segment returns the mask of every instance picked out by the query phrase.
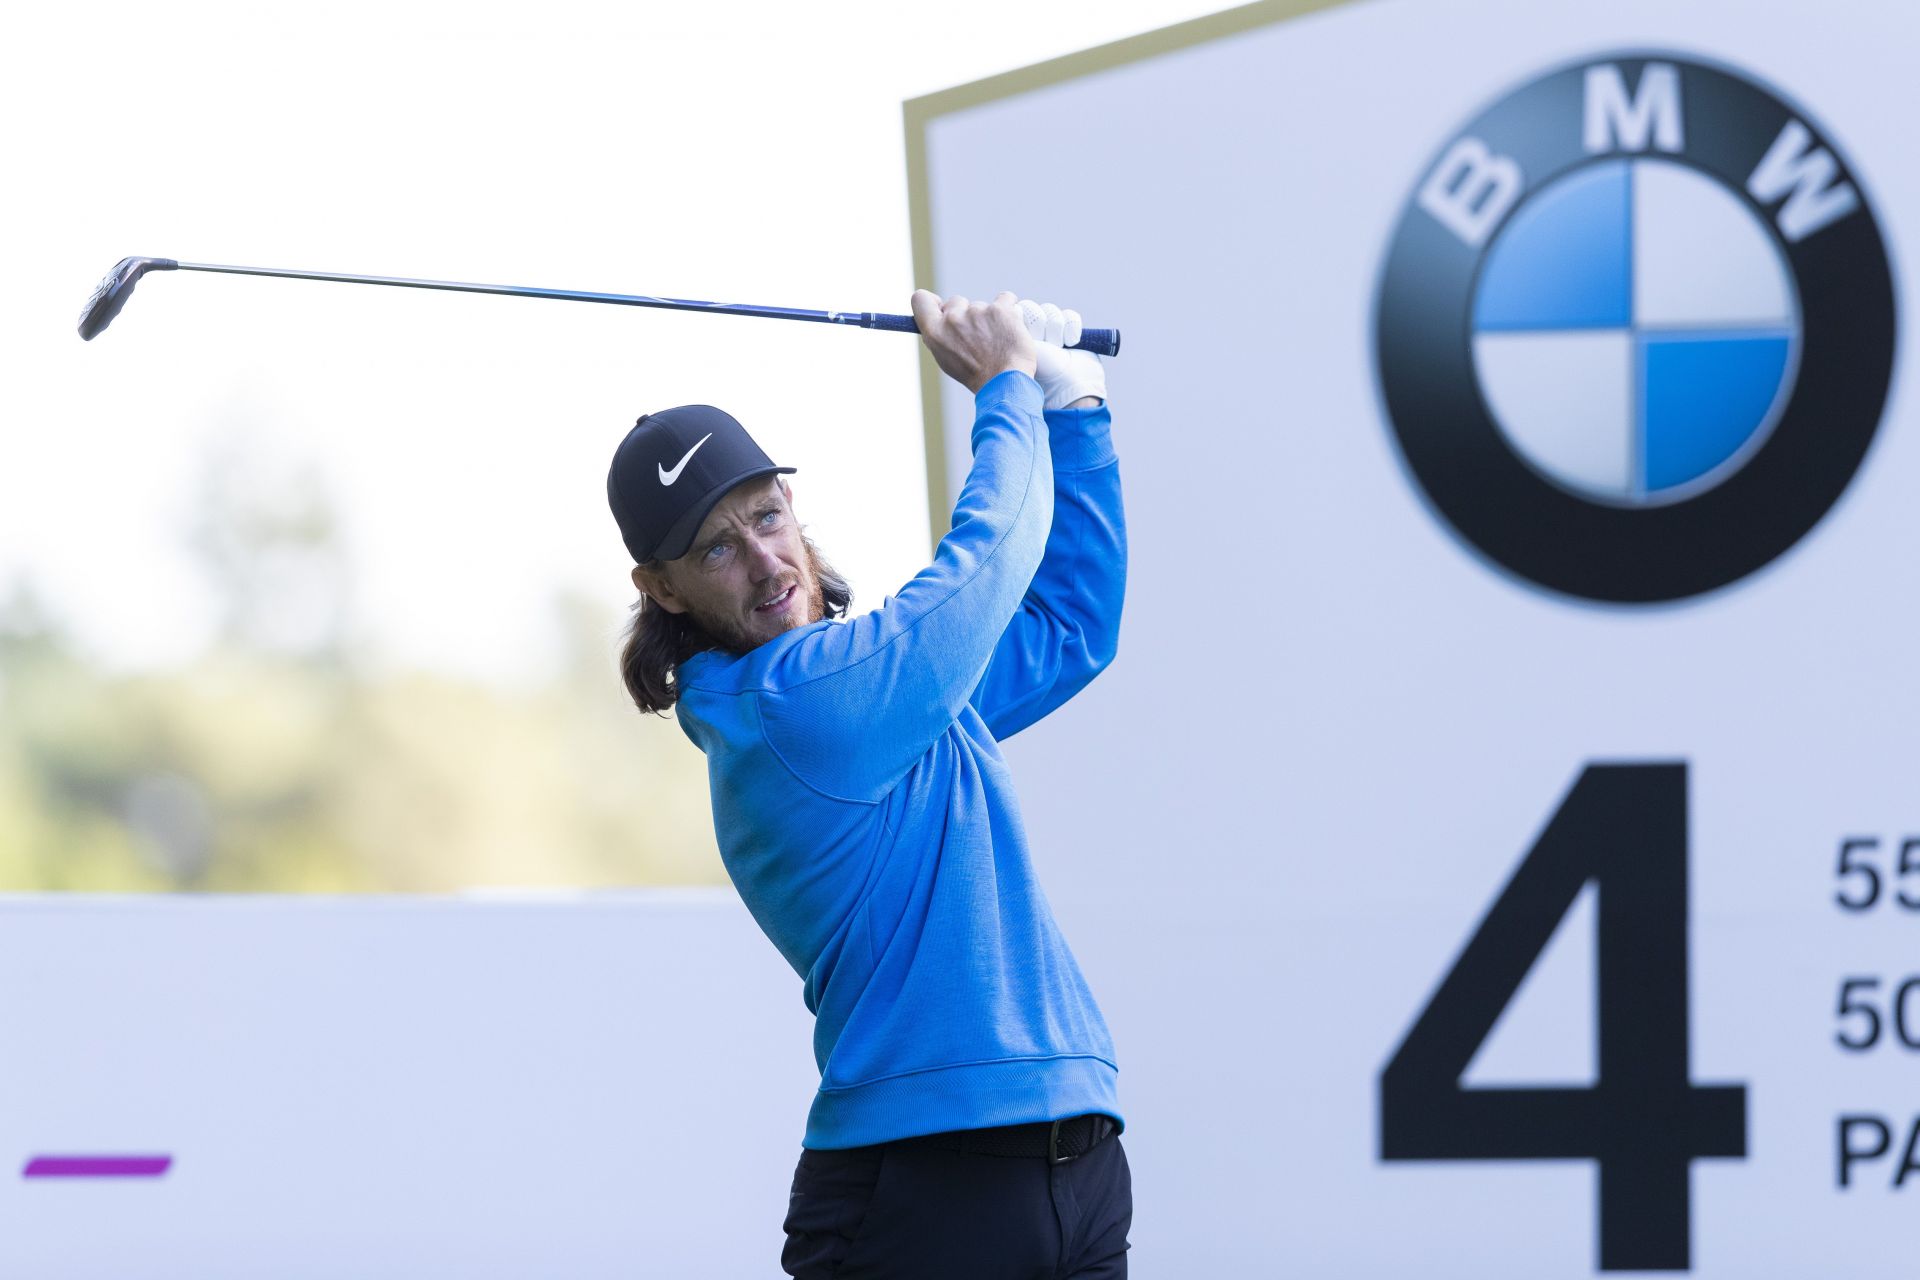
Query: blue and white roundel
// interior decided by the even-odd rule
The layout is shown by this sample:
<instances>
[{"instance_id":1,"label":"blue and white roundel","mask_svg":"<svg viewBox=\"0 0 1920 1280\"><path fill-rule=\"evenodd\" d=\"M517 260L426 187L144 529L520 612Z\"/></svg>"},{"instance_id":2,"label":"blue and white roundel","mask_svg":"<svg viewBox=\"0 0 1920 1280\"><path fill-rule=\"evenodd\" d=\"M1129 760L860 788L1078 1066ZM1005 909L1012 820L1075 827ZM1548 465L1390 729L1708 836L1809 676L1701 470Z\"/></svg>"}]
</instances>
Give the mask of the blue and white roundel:
<instances>
[{"instance_id":1,"label":"blue and white roundel","mask_svg":"<svg viewBox=\"0 0 1920 1280\"><path fill-rule=\"evenodd\" d=\"M1762 443L1791 395L1800 344L1799 311L1792 272L1768 229L1731 190L1691 167L1642 157L1586 166L1541 190L1513 215L1487 251L1473 301L1473 358L1481 392L1494 421L1518 454L1545 477L1585 497L1612 505L1643 506L1670 503L1712 487L1733 474Z\"/></svg>"},{"instance_id":2,"label":"blue and white roundel","mask_svg":"<svg viewBox=\"0 0 1920 1280\"><path fill-rule=\"evenodd\" d=\"M1879 224L1841 148L1795 102L1734 68L1638 49L1597 55L1551 69L1508 90L1444 138L1411 188L1389 241L1376 295L1373 340L1383 409L1402 461L1435 515L1490 564L1550 593L1617 605L1685 601L1738 583L1801 543L1837 503L1868 455L1890 387L1897 333L1893 278Z\"/></svg>"}]
</instances>

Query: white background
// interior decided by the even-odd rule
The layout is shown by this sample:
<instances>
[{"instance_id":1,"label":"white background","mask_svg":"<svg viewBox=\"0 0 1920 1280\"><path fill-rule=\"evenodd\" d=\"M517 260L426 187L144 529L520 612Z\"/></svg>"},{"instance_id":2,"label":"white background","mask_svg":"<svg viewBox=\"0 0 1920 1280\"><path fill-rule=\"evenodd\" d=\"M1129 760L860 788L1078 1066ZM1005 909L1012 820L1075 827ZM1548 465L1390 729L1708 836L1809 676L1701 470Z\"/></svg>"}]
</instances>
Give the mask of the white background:
<instances>
[{"instance_id":1,"label":"white background","mask_svg":"<svg viewBox=\"0 0 1920 1280\"><path fill-rule=\"evenodd\" d=\"M217 602L185 547L208 455L235 457L265 493L311 476L339 514L353 581L343 620L355 654L382 666L537 685L566 657L552 599L568 591L606 616L608 669L634 589L603 491L612 451L639 413L691 401L727 406L794 476L798 510L868 608L926 563L924 448L913 339L830 326L507 298L186 273L149 275L109 331L86 344L74 332L83 301L122 256L855 310L906 311L911 278L901 101L1210 11L1217 0L978 0L959 9L852 0L820 7L750 0L696 6L616 0L339 0L322 5L104 0L96 5L23 5L0 40L0 220L12 251L0 311L0 598L25 581L89 652L116 669L165 669L202 651L218 626Z\"/></svg>"}]
</instances>

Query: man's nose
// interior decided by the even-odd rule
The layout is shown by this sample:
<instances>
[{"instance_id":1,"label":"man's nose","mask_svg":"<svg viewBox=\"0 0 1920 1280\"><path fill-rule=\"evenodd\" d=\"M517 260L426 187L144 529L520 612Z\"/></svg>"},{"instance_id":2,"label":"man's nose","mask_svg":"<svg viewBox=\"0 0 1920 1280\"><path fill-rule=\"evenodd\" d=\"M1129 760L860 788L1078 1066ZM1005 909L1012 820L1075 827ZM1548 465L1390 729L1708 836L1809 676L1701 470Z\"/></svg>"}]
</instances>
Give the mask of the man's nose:
<instances>
[{"instance_id":1,"label":"man's nose","mask_svg":"<svg viewBox=\"0 0 1920 1280\"><path fill-rule=\"evenodd\" d=\"M755 581L763 581L774 577L781 569L781 561L771 541L754 538L749 538L746 543L748 562Z\"/></svg>"}]
</instances>

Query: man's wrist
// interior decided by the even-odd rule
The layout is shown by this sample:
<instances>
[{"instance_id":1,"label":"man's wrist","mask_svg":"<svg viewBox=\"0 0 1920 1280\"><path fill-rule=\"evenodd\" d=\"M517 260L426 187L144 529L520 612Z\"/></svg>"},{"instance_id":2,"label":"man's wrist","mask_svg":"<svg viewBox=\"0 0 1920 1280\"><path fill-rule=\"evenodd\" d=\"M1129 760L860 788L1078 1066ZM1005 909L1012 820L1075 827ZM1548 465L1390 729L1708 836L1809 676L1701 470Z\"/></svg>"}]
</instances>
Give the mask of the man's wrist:
<instances>
[{"instance_id":1,"label":"man's wrist","mask_svg":"<svg viewBox=\"0 0 1920 1280\"><path fill-rule=\"evenodd\" d=\"M1086 396L1061 409L1046 409L1045 415L1050 431L1050 450L1056 476L1097 469L1113 463L1115 455L1110 428L1110 414L1104 402L1100 397Z\"/></svg>"},{"instance_id":2,"label":"man's wrist","mask_svg":"<svg viewBox=\"0 0 1920 1280\"><path fill-rule=\"evenodd\" d=\"M1043 408L1043 394L1036 380L1022 369L1012 367L1002 371L973 393L977 407L1010 398L1024 398L1031 395L1035 408Z\"/></svg>"},{"instance_id":3,"label":"man's wrist","mask_svg":"<svg viewBox=\"0 0 1920 1280\"><path fill-rule=\"evenodd\" d=\"M1032 363L1014 360L980 379L977 384L969 388L970 392L976 395L995 379L1009 372L1022 372L1030 378L1035 377L1036 369Z\"/></svg>"}]
</instances>

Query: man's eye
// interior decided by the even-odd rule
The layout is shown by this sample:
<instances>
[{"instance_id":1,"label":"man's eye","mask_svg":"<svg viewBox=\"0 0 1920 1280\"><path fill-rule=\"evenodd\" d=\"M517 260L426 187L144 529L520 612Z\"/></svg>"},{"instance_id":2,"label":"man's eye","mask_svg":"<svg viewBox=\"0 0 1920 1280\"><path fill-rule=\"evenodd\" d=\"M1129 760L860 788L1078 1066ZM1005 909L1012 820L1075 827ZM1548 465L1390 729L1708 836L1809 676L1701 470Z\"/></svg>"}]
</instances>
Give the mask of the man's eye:
<instances>
[{"instance_id":1,"label":"man's eye","mask_svg":"<svg viewBox=\"0 0 1920 1280\"><path fill-rule=\"evenodd\" d=\"M721 554L726 548L726 544L722 543L713 545L708 551L705 556L705 560L710 563L715 562L719 559Z\"/></svg>"},{"instance_id":2,"label":"man's eye","mask_svg":"<svg viewBox=\"0 0 1920 1280\"><path fill-rule=\"evenodd\" d=\"M779 514L778 510L770 510L762 514L761 523L763 527L771 527L773 523L777 520Z\"/></svg>"}]
</instances>

